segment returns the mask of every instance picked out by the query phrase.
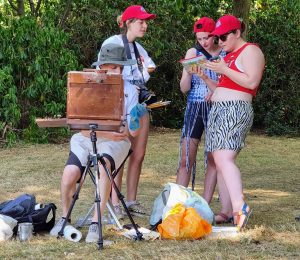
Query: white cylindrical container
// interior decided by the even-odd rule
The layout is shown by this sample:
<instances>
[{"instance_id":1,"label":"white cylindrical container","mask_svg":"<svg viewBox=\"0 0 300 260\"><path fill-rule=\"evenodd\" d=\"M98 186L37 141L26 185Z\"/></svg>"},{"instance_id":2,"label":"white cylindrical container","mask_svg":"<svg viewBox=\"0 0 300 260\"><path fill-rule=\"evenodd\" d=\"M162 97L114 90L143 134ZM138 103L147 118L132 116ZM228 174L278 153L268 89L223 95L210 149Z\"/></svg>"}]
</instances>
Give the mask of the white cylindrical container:
<instances>
[{"instance_id":1,"label":"white cylindrical container","mask_svg":"<svg viewBox=\"0 0 300 260\"><path fill-rule=\"evenodd\" d=\"M65 225L64 231L64 235L65 239L66 239L73 242L79 242L82 237L82 233L78 230L72 226L71 225L67 225L66 227Z\"/></svg>"}]
</instances>

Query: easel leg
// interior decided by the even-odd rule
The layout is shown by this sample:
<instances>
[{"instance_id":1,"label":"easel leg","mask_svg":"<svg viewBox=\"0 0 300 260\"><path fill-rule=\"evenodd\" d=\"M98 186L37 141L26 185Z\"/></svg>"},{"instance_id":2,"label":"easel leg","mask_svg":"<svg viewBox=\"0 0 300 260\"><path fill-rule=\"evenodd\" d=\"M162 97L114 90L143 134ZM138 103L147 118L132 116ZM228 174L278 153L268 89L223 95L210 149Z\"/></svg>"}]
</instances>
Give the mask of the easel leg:
<instances>
[{"instance_id":1,"label":"easel leg","mask_svg":"<svg viewBox=\"0 0 300 260\"><path fill-rule=\"evenodd\" d=\"M109 213L114 220L115 223L121 231L123 228L114 212L113 206L111 200L109 199L106 206L107 206Z\"/></svg>"},{"instance_id":2,"label":"easel leg","mask_svg":"<svg viewBox=\"0 0 300 260\"><path fill-rule=\"evenodd\" d=\"M103 245L102 228L101 217L100 204L101 198L100 200L99 187L99 180L100 176L99 167L97 159L97 154L95 154L91 157L93 157L93 165L95 180L96 189L95 196L95 200L97 213L98 221L98 228L99 238L97 244L98 244L98 248L99 250L103 249Z\"/></svg>"},{"instance_id":3,"label":"easel leg","mask_svg":"<svg viewBox=\"0 0 300 260\"><path fill-rule=\"evenodd\" d=\"M105 160L103 156L98 156L98 159L103 167L107 175L111 182L112 186L114 189L126 212L126 213L130 220L136 232L136 240L142 240L143 238L143 234L139 231L137 226L132 217L126 205L124 200L124 196L122 195L114 181L113 177L111 173L107 167Z\"/></svg>"}]
</instances>

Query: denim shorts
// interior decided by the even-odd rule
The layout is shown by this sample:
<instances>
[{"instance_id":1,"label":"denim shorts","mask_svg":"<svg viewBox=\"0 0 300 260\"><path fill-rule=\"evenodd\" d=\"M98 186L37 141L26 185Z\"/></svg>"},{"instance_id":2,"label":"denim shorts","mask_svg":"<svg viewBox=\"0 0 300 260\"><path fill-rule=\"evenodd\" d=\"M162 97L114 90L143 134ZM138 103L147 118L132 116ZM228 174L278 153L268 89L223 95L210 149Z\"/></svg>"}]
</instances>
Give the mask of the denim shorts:
<instances>
[{"instance_id":1,"label":"denim shorts","mask_svg":"<svg viewBox=\"0 0 300 260\"><path fill-rule=\"evenodd\" d=\"M182 136L184 137L188 137L198 139L200 140L203 133L207 126L207 122L210 109L211 106L209 102L188 102L185 113L184 120L184 125L182 131Z\"/></svg>"}]
</instances>

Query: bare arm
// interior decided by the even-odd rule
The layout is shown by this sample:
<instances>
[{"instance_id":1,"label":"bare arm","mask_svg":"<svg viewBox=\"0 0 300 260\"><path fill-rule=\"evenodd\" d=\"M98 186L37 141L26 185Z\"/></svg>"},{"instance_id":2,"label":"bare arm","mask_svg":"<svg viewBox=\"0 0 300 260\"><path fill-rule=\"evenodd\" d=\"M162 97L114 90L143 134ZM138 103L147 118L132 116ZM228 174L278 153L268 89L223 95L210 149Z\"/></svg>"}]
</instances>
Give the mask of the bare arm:
<instances>
[{"instance_id":1,"label":"bare arm","mask_svg":"<svg viewBox=\"0 0 300 260\"><path fill-rule=\"evenodd\" d=\"M265 62L264 56L261 50L257 46L251 45L245 48L242 52L238 58L244 71L245 72L240 72L230 69L222 58L219 63L211 62L207 62L206 67L218 73L225 75L238 84L246 88L251 89L255 89L259 84L261 80L264 68Z\"/></svg>"},{"instance_id":2,"label":"bare arm","mask_svg":"<svg viewBox=\"0 0 300 260\"><path fill-rule=\"evenodd\" d=\"M184 69L183 70L182 75L180 83L180 88L181 92L185 94L186 93L190 90L191 85L192 73L190 73ZM192 48L188 50L186 54L185 59L191 58L196 56L196 49L194 48Z\"/></svg>"}]
</instances>

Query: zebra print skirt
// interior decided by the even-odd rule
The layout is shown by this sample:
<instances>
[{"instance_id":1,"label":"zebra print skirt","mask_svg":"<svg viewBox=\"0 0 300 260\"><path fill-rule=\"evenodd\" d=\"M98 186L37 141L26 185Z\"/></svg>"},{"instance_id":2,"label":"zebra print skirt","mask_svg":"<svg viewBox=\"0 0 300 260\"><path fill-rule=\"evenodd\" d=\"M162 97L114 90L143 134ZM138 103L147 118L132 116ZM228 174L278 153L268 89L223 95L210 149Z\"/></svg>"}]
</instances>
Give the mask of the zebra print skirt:
<instances>
[{"instance_id":1,"label":"zebra print skirt","mask_svg":"<svg viewBox=\"0 0 300 260\"><path fill-rule=\"evenodd\" d=\"M232 150L238 152L244 147L247 133L249 132L253 122L253 118L254 114L251 102L236 100L238 101L231 101L213 102L208 121L208 126L206 136L206 148L208 152L212 152L218 150Z\"/></svg>"}]
</instances>

